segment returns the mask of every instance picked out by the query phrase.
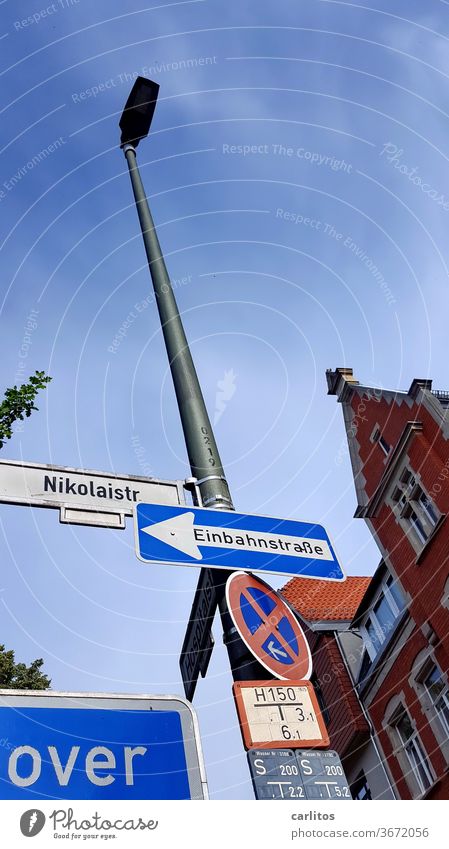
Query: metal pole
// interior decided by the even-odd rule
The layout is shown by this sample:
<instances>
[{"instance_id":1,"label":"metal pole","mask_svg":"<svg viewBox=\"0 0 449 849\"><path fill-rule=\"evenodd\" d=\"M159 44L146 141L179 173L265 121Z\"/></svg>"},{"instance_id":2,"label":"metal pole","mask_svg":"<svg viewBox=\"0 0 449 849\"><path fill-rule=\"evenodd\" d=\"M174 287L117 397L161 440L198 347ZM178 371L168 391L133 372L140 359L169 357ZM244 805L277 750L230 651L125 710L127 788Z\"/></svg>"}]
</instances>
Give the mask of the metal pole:
<instances>
[{"instance_id":1,"label":"metal pole","mask_svg":"<svg viewBox=\"0 0 449 849\"><path fill-rule=\"evenodd\" d=\"M137 164L135 147L127 143L123 148L128 166L157 304L181 419L192 475L196 478L203 506L230 510L234 510L228 485L197 375L184 330ZM266 677L266 673L248 651L236 632L226 606L225 585L229 573L222 570L212 569L223 628L223 638L227 648L234 680L255 680Z\"/></svg>"}]
</instances>

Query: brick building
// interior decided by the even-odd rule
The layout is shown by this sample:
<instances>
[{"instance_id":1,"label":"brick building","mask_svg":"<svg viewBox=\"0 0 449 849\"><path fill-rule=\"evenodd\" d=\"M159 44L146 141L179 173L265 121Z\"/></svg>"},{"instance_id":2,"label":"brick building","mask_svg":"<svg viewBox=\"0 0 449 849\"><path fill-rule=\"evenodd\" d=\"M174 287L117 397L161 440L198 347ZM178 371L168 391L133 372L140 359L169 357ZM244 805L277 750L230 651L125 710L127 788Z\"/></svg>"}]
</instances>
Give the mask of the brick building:
<instances>
[{"instance_id":1,"label":"brick building","mask_svg":"<svg viewBox=\"0 0 449 849\"><path fill-rule=\"evenodd\" d=\"M359 599L356 591L351 597L355 601L351 622L344 622L353 644L345 655L354 686L353 699L346 692L340 696L353 727L351 734L341 726L335 739L339 745L353 752L348 762L357 768L357 751L363 751L356 733L363 739L363 724L355 699L374 728L374 739L396 798L448 799L449 795L449 527L449 393L433 392L431 381L414 379L408 391L393 391L360 385L350 369L342 368L327 372L328 390L342 405L357 498L356 518L364 518L380 549L383 560ZM332 653L342 639L342 632L336 627L328 651ZM364 771L366 791L376 798L368 776ZM335 681L331 701L338 699ZM319 633L314 622L312 640Z\"/></svg>"},{"instance_id":2,"label":"brick building","mask_svg":"<svg viewBox=\"0 0 449 849\"><path fill-rule=\"evenodd\" d=\"M358 667L364 647L358 634L351 630L351 624L366 595L371 583L371 577L349 577L343 584L295 577L282 589L282 593L297 612L311 649L314 673L312 679L330 737L330 746L339 753L354 798L394 799L389 776L383 765L383 754L379 752L367 717L357 693L351 674L351 668Z\"/></svg>"}]
</instances>

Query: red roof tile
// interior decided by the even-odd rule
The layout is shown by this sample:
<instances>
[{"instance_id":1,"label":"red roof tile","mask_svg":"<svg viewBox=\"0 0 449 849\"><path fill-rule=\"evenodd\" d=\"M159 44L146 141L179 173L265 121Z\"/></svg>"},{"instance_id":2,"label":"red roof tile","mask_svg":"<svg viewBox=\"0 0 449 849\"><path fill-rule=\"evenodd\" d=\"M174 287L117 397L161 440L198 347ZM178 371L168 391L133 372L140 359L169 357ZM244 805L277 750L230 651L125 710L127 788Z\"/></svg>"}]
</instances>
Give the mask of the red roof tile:
<instances>
[{"instance_id":1,"label":"red roof tile","mask_svg":"<svg viewBox=\"0 0 449 849\"><path fill-rule=\"evenodd\" d=\"M281 589L282 594L297 611L302 616L308 621L335 620L352 620L366 591L371 580L371 577L349 576L342 582L315 580L304 578L294 578Z\"/></svg>"}]
</instances>

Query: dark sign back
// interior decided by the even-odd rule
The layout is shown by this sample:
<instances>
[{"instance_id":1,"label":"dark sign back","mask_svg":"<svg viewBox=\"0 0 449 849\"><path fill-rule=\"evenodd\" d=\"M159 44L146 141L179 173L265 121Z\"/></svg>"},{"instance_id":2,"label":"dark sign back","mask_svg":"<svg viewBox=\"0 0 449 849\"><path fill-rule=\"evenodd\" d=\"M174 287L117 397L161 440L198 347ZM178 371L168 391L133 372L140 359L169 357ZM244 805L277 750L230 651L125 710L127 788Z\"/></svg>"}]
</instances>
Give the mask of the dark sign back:
<instances>
[{"instance_id":1,"label":"dark sign back","mask_svg":"<svg viewBox=\"0 0 449 849\"><path fill-rule=\"evenodd\" d=\"M351 794L338 753L331 750L326 751L277 749L250 749L247 754L256 799L313 800L338 800L351 799Z\"/></svg>"}]
</instances>

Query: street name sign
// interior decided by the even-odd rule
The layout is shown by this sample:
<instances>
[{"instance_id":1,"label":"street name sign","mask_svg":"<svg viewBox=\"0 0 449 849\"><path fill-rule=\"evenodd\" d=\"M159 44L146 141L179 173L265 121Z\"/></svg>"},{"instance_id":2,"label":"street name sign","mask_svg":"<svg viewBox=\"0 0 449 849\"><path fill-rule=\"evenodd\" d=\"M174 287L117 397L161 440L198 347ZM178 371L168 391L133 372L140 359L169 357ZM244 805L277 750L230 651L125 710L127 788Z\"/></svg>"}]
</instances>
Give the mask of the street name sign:
<instances>
[{"instance_id":1,"label":"street name sign","mask_svg":"<svg viewBox=\"0 0 449 849\"><path fill-rule=\"evenodd\" d=\"M144 696L108 694L62 693L47 691L0 690L0 798L21 800L82 799L113 800L207 799L207 788L196 717L192 707L183 699L173 696Z\"/></svg>"},{"instance_id":2,"label":"street name sign","mask_svg":"<svg viewBox=\"0 0 449 849\"><path fill-rule=\"evenodd\" d=\"M329 747L329 738L312 684L308 681L285 682L273 681L234 682L233 689L244 745L248 749L254 746L277 748L283 748L287 745L291 748L307 747L324 748Z\"/></svg>"},{"instance_id":3,"label":"street name sign","mask_svg":"<svg viewBox=\"0 0 449 849\"><path fill-rule=\"evenodd\" d=\"M193 698L199 676L205 677L214 645L211 629L217 606L216 592L211 570L202 568L195 593L189 620L180 656L180 668L186 697L190 702Z\"/></svg>"},{"instance_id":4,"label":"street name sign","mask_svg":"<svg viewBox=\"0 0 449 849\"><path fill-rule=\"evenodd\" d=\"M309 645L300 624L288 603L261 579L245 572L236 572L228 578L226 586L226 597L228 610L240 637L257 660L273 675L282 680L301 680L310 678L312 671L312 660Z\"/></svg>"},{"instance_id":5,"label":"street name sign","mask_svg":"<svg viewBox=\"0 0 449 849\"><path fill-rule=\"evenodd\" d=\"M285 749L250 749L247 753L248 761L256 799L262 800L277 799L288 800L297 799L312 800L323 799L340 800L351 799L351 793L337 752L331 750L323 752Z\"/></svg>"},{"instance_id":6,"label":"street name sign","mask_svg":"<svg viewBox=\"0 0 449 849\"><path fill-rule=\"evenodd\" d=\"M169 481L97 471L19 461L0 460L0 501L10 504L60 509L60 522L106 527L125 528L125 516L133 516L133 506L139 501L148 499L162 504L179 505L185 502L182 481Z\"/></svg>"},{"instance_id":7,"label":"street name sign","mask_svg":"<svg viewBox=\"0 0 449 849\"><path fill-rule=\"evenodd\" d=\"M179 565L196 565L213 567L221 569L240 570L341 581L346 579L337 560L331 541L322 525L207 508L162 506L158 504L141 503L136 506L136 555L145 562L168 562Z\"/></svg>"}]
</instances>

